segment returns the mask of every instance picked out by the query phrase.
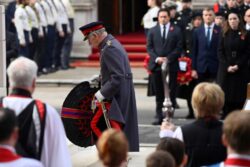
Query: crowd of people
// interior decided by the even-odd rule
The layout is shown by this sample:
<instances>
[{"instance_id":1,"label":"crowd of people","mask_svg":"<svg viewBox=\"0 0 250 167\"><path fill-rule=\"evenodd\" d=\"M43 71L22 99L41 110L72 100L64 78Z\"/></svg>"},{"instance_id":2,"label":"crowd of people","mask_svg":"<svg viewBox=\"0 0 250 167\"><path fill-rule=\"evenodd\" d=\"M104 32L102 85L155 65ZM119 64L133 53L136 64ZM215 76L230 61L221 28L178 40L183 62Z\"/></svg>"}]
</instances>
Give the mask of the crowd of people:
<instances>
[{"instance_id":1,"label":"crowd of people","mask_svg":"<svg viewBox=\"0 0 250 167\"><path fill-rule=\"evenodd\" d=\"M165 115L162 111L164 99L164 87L161 67L164 62L168 63L168 75L171 102L173 107L177 109L176 97L187 99L189 113L186 118L194 118L194 114L191 102L191 95L196 84L203 82L215 82L221 87L225 94L225 104L223 108L222 119L231 111L237 109L242 109L246 97L247 83L249 82L250 58L250 2L249 0L221 0L215 3L213 8L206 7L202 10L193 10L191 0L181 0L181 9L179 9L180 3L175 1L167 0L161 3L157 0L148 0L148 5L150 8L143 18L144 27L147 40L147 51L149 55L148 71L150 72L148 89L149 95L155 95L156 99L156 121L153 122L153 125L160 125ZM179 57L188 57L192 60L191 73L192 81L187 84L177 83L177 78L180 72L187 72L187 64L179 63Z\"/></svg>"},{"instance_id":2,"label":"crowd of people","mask_svg":"<svg viewBox=\"0 0 250 167\"><path fill-rule=\"evenodd\" d=\"M66 70L74 67L70 67L69 60L72 48L74 25L74 10L69 0L17 0L9 3L6 9L6 17L7 51L7 62L9 63L11 58L15 58L18 56L23 56L35 61L38 65L38 74L45 74L59 70Z\"/></svg>"}]
</instances>

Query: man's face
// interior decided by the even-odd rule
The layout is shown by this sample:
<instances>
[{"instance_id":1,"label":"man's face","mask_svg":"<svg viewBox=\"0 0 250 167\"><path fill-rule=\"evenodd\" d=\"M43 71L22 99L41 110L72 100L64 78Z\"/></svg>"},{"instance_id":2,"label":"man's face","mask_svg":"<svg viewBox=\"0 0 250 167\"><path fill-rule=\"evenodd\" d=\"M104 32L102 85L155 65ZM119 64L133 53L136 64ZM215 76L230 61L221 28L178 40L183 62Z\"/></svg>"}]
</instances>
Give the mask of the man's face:
<instances>
[{"instance_id":1,"label":"man's face","mask_svg":"<svg viewBox=\"0 0 250 167\"><path fill-rule=\"evenodd\" d=\"M99 44L99 42L98 35L95 33L91 33L93 34L88 35L88 41L89 45L93 47L93 48L97 48Z\"/></svg>"},{"instance_id":2,"label":"man's face","mask_svg":"<svg viewBox=\"0 0 250 167\"><path fill-rule=\"evenodd\" d=\"M250 25L250 9L248 9L245 13L244 19L246 23Z\"/></svg>"},{"instance_id":3,"label":"man's face","mask_svg":"<svg viewBox=\"0 0 250 167\"><path fill-rule=\"evenodd\" d=\"M164 24L163 25L168 23L170 19L170 18L167 12L165 11L161 11L158 16L158 21L160 24Z\"/></svg>"},{"instance_id":4,"label":"man's face","mask_svg":"<svg viewBox=\"0 0 250 167\"><path fill-rule=\"evenodd\" d=\"M203 13L203 17L204 23L210 25L212 22L213 24L214 18L214 12L211 10L204 10Z\"/></svg>"},{"instance_id":5,"label":"man's face","mask_svg":"<svg viewBox=\"0 0 250 167\"><path fill-rule=\"evenodd\" d=\"M228 7L231 8L237 7L236 6L236 0L227 0L227 2L226 2Z\"/></svg>"}]
</instances>

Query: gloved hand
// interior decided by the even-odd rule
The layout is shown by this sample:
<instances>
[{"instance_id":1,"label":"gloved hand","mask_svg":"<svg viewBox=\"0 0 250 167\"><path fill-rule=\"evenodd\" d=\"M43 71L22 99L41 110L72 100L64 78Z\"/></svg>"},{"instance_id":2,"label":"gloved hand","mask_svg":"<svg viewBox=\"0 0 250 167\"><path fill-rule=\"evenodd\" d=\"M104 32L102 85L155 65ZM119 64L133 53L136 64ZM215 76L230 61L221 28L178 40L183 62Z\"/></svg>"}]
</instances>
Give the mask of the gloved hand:
<instances>
[{"instance_id":1,"label":"gloved hand","mask_svg":"<svg viewBox=\"0 0 250 167\"><path fill-rule=\"evenodd\" d=\"M96 98L98 102L102 102L105 98L101 93L100 90L95 93L95 98Z\"/></svg>"}]
</instances>

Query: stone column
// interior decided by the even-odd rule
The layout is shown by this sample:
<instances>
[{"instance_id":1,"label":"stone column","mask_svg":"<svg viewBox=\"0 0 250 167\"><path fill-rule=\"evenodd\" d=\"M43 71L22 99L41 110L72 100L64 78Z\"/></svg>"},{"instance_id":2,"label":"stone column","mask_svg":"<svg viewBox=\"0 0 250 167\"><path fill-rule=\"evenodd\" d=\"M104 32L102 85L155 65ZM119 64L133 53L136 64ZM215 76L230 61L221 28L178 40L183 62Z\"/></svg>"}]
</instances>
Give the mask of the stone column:
<instances>
[{"instance_id":1,"label":"stone column","mask_svg":"<svg viewBox=\"0 0 250 167\"><path fill-rule=\"evenodd\" d=\"M6 40L5 31L5 13L4 6L2 5L0 5L0 96L5 96L6 94L6 45L5 38Z\"/></svg>"}]
</instances>

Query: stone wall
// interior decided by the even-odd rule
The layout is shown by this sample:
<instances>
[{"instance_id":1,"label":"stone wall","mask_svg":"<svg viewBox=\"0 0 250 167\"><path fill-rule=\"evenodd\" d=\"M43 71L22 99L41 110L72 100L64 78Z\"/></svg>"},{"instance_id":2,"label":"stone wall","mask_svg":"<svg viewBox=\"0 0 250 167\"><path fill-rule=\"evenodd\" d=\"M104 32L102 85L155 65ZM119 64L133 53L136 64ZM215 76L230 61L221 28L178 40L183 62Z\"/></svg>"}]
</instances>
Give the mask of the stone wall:
<instances>
[{"instance_id":1,"label":"stone wall","mask_svg":"<svg viewBox=\"0 0 250 167\"><path fill-rule=\"evenodd\" d=\"M0 96L5 96L6 94L6 44L5 39L6 41L5 32L5 25L4 6L2 5L0 5Z\"/></svg>"}]
</instances>

